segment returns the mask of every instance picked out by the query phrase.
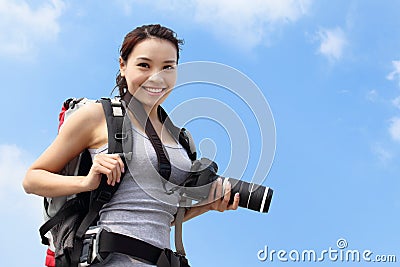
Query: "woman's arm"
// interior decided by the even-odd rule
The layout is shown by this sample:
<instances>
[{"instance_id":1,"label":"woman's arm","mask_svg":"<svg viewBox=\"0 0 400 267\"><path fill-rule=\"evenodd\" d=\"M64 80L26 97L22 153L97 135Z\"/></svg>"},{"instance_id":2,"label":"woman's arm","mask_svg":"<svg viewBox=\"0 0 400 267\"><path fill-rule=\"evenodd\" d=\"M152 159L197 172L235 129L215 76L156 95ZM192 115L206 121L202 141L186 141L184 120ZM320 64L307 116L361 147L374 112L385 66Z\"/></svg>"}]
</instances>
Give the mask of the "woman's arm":
<instances>
[{"instance_id":1,"label":"woman's arm","mask_svg":"<svg viewBox=\"0 0 400 267\"><path fill-rule=\"evenodd\" d=\"M53 142L33 164L28 170L23 181L23 186L26 192L48 197L52 197L73 194L85 191L89 191L98 187L101 178L101 174L107 174L110 184L114 184L119 181L121 170L123 170L123 164L118 155L111 155L107 154L97 155L94 159L92 167L87 176L65 176L57 174L66 164L86 148L92 148L99 147L107 142L107 130L104 113L101 104L98 103L94 104L90 104L80 109L69 118L64 124L62 129Z\"/></svg>"}]
</instances>

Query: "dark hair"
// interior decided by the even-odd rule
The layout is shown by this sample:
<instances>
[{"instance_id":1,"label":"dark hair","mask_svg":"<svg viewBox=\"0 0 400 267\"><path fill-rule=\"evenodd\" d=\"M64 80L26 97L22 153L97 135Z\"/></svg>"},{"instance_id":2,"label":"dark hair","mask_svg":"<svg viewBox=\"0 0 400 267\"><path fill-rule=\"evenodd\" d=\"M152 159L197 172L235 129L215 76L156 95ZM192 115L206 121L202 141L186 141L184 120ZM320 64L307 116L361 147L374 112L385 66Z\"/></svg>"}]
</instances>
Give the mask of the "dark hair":
<instances>
[{"instance_id":1,"label":"dark hair","mask_svg":"<svg viewBox=\"0 0 400 267\"><path fill-rule=\"evenodd\" d=\"M120 49L120 57L126 62L134 47L140 42L147 39L152 38L157 38L169 41L176 47L177 51L177 63L179 59L180 44L181 45L183 44L183 40L177 38L177 34L172 30L159 24L153 24L149 25L144 25L136 28L127 34L124 39L122 45ZM127 91L127 85L125 77L121 76L119 71L116 78L116 87L118 87L119 92L120 96L124 96Z\"/></svg>"}]
</instances>

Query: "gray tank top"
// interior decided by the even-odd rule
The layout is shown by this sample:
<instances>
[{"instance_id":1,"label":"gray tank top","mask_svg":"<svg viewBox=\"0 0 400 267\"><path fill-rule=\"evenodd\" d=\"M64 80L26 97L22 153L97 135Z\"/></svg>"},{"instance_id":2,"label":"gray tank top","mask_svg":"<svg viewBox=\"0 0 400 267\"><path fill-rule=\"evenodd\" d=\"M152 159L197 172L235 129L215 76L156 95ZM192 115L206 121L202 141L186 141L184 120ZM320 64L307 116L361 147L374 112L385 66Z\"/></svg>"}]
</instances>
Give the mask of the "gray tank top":
<instances>
[{"instance_id":1,"label":"gray tank top","mask_svg":"<svg viewBox=\"0 0 400 267\"><path fill-rule=\"evenodd\" d=\"M113 232L119 233L140 239L160 248L170 248L170 226L176 212L179 200L179 196L177 193L169 195L165 191L173 188L172 184L163 184L162 178L158 173L156 168L158 163L156 154L152 145L147 136L134 129L133 132L133 152L132 159L128 165L129 172L127 172L118 189L110 202L105 205L100 212L100 217L98 225L108 228ZM186 178L190 169L191 163L185 150L179 143L173 146L165 146L172 167L170 181L174 182L178 184ZM133 266L152 266L137 261L126 255L116 253L109 256L105 262L92 266L107 266L120 267ZM92 155L99 153L105 153L108 148L104 148L95 151L91 150Z\"/></svg>"}]
</instances>

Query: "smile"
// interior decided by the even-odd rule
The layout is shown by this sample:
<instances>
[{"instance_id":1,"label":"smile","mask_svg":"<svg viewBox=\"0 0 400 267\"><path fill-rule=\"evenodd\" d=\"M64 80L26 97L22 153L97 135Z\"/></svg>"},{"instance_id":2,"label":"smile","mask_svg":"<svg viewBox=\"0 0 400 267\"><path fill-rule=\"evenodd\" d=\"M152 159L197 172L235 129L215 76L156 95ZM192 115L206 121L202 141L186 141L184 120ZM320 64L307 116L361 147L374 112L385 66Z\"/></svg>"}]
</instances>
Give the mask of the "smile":
<instances>
[{"instance_id":1,"label":"smile","mask_svg":"<svg viewBox=\"0 0 400 267\"><path fill-rule=\"evenodd\" d=\"M164 90L167 88L162 88L148 87L142 86L143 89L150 93L155 94L159 94Z\"/></svg>"}]
</instances>

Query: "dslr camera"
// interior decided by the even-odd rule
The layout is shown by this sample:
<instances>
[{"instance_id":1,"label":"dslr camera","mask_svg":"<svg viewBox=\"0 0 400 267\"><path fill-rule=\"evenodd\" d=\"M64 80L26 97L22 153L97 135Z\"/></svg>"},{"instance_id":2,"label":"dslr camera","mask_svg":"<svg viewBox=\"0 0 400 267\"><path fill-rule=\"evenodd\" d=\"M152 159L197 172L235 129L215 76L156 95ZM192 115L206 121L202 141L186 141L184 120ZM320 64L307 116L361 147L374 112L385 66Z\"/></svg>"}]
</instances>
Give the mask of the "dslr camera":
<instances>
[{"instance_id":1,"label":"dslr camera","mask_svg":"<svg viewBox=\"0 0 400 267\"><path fill-rule=\"evenodd\" d=\"M209 191L212 183L218 178L220 177L224 180L224 177L217 175L218 167L216 163L206 158L202 158L199 160L195 160L192 166L189 177L186 180L184 184L184 195L189 198L198 201L208 198ZM234 195L239 192L240 197L239 206L245 208L256 211L266 213L268 212L272 197L273 191L271 188L231 178L227 178L232 185L231 196L229 202L231 204L233 203Z\"/></svg>"}]
</instances>

